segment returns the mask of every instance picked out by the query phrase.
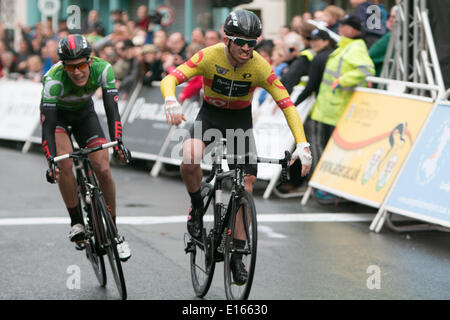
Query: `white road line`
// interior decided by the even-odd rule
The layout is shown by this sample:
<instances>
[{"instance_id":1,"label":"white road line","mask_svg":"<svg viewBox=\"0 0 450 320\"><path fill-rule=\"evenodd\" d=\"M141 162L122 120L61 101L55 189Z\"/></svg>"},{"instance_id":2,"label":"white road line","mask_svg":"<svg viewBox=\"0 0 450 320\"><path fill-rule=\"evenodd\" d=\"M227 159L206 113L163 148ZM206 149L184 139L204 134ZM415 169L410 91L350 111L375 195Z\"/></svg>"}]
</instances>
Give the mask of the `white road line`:
<instances>
[{"instance_id":1,"label":"white road line","mask_svg":"<svg viewBox=\"0 0 450 320\"><path fill-rule=\"evenodd\" d=\"M259 222L361 222L372 221L375 216L372 214L332 213L317 213L313 214L309 213L281 214L259 214L257 218ZM186 223L187 216L125 216L117 218L117 224L142 225L164 224L179 223ZM6 218L0 219L0 226L40 225L54 225L69 224L70 222L69 217L41 217L39 218Z\"/></svg>"}]
</instances>

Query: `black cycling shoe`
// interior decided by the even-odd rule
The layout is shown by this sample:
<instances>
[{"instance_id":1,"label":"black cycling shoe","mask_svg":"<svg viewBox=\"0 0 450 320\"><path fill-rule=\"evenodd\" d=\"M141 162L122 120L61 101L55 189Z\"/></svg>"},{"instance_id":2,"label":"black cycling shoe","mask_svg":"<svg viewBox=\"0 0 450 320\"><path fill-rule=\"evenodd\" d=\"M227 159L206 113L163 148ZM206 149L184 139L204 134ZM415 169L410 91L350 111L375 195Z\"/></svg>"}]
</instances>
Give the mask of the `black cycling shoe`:
<instances>
[{"instance_id":1,"label":"black cycling shoe","mask_svg":"<svg viewBox=\"0 0 450 320\"><path fill-rule=\"evenodd\" d=\"M187 229L190 235L194 238L198 240L201 240L203 225L202 216L203 218L203 213L201 208L193 207L191 207L189 211L188 219L187 224Z\"/></svg>"},{"instance_id":2,"label":"black cycling shoe","mask_svg":"<svg viewBox=\"0 0 450 320\"><path fill-rule=\"evenodd\" d=\"M242 261L242 256L232 254L230 263L230 267L233 275L233 279L236 285L243 285L247 282L248 276L248 272L245 268L245 266L243 262Z\"/></svg>"}]
</instances>

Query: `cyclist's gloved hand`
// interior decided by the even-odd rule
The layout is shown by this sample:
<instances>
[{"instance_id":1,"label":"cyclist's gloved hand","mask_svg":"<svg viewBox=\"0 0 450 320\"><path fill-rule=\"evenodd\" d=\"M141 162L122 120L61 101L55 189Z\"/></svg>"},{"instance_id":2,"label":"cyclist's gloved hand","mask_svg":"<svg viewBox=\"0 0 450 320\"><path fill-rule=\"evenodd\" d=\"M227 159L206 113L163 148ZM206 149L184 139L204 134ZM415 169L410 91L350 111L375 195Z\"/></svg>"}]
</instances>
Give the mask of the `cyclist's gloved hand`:
<instances>
[{"instance_id":1,"label":"cyclist's gloved hand","mask_svg":"<svg viewBox=\"0 0 450 320\"><path fill-rule=\"evenodd\" d=\"M309 148L310 144L307 142L301 142L303 143L298 143L297 146L296 150L294 151L292 159L300 159L300 160L302 164L302 169L301 176L304 176L308 174L310 170L312 163L312 156Z\"/></svg>"},{"instance_id":2,"label":"cyclist's gloved hand","mask_svg":"<svg viewBox=\"0 0 450 320\"><path fill-rule=\"evenodd\" d=\"M59 168L58 168L53 160L53 157L50 157L48 163L49 167L46 172L46 178L48 182L53 184L56 183L57 179L57 178L59 175Z\"/></svg>"},{"instance_id":3,"label":"cyclist's gloved hand","mask_svg":"<svg viewBox=\"0 0 450 320\"><path fill-rule=\"evenodd\" d=\"M182 112L182 108L181 106L175 97L167 97L165 100L164 109L165 107L166 119L167 123L178 126L183 120L186 121L186 119L183 113Z\"/></svg>"},{"instance_id":4,"label":"cyclist's gloved hand","mask_svg":"<svg viewBox=\"0 0 450 320\"><path fill-rule=\"evenodd\" d=\"M125 164L129 164L131 160L131 153L129 149L128 149L124 146L121 138L119 138L117 139L118 143L113 149L113 156L121 162L121 163Z\"/></svg>"}]
</instances>

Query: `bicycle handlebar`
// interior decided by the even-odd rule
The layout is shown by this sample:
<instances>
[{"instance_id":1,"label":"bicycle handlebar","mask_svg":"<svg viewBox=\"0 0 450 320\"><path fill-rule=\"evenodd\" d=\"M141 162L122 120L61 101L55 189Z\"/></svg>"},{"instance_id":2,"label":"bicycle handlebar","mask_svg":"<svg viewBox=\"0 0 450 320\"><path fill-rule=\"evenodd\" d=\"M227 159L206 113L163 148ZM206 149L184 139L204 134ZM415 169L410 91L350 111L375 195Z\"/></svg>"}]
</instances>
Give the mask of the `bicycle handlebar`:
<instances>
[{"instance_id":1,"label":"bicycle handlebar","mask_svg":"<svg viewBox=\"0 0 450 320\"><path fill-rule=\"evenodd\" d=\"M105 149L115 146L120 142L117 141L112 141L114 142L109 142L96 147L91 148L87 148L81 149L77 151L59 156L53 158L53 162L56 163L63 160L70 158L75 158L87 155L94 152Z\"/></svg>"},{"instance_id":2,"label":"bicycle handlebar","mask_svg":"<svg viewBox=\"0 0 450 320\"><path fill-rule=\"evenodd\" d=\"M256 160L256 163L261 163L278 164L282 166L281 179L281 184L286 183L289 178L289 173L287 169L289 165L291 158L291 154L289 151L285 151L285 157L280 159L274 158L259 157L252 153L247 153L244 155L236 155L224 154L218 158L229 160L238 161L238 163L244 160L246 161L243 163L249 162L249 160L254 161ZM210 174L206 180L207 184L214 178L215 174L215 166L217 162L213 161L213 167ZM217 158L214 151L212 154L213 159ZM233 175L229 174L230 178ZM234 170L230 170L231 173Z\"/></svg>"}]
</instances>

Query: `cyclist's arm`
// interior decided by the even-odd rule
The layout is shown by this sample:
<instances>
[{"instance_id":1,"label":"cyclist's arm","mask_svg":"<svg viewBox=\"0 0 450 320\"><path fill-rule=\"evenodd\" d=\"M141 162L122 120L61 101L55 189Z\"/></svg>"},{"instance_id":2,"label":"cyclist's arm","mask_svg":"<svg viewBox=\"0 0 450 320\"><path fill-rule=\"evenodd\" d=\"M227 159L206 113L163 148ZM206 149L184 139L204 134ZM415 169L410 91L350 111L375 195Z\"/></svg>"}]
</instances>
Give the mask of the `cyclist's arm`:
<instances>
[{"instance_id":1,"label":"cyclist's arm","mask_svg":"<svg viewBox=\"0 0 450 320\"><path fill-rule=\"evenodd\" d=\"M115 84L115 79L114 72L110 64L108 64L104 72L107 77L103 77L102 84L103 101L106 115L107 117L109 133L112 142L118 138L122 137L122 124L120 119L120 115L118 105L118 91Z\"/></svg>"},{"instance_id":2,"label":"cyclist's arm","mask_svg":"<svg viewBox=\"0 0 450 320\"><path fill-rule=\"evenodd\" d=\"M190 59L186 62L179 66L162 80L160 87L163 99L175 97L175 90L176 86L190 79L191 77L202 74L203 70L202 66L204 62L203 56L203 51L199 51Z\"/></svg>"},{"instance_id":3,"label":"cyclist's arm","mask_svg":"<svg viewBox=\"0 0 450 320\"><path fill-rule=\"evenodd\" d=\"M52 157L56 156L55 131L57 119L57 110L55 102L45 102L41 100L40 107L42 130L42 146L45 156L48 160Z\"/></svg>"},{"instance_id":4,"label":"cyclist's arm","mask_svg":"<svg viewBox=\"0 0 450 320\"><path fill-rule=\"evenodd\" d=\"M264 77L265 79L260 85L270 93L277 104L282 110L296 142L296 144L307 141L306 138L302 122L297 110L290 98L289 94L273 71L268 76Z\"/></svg>"}]
</instances>

